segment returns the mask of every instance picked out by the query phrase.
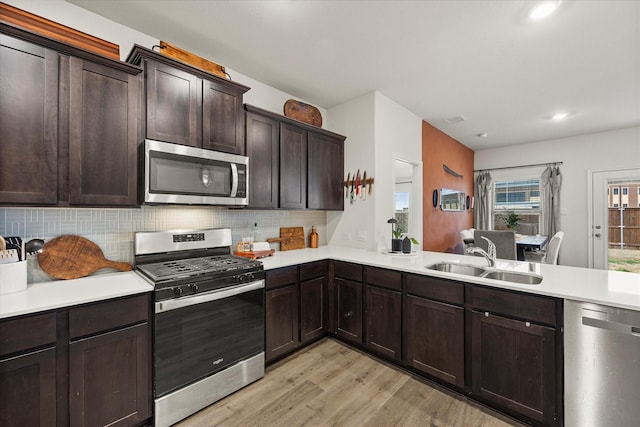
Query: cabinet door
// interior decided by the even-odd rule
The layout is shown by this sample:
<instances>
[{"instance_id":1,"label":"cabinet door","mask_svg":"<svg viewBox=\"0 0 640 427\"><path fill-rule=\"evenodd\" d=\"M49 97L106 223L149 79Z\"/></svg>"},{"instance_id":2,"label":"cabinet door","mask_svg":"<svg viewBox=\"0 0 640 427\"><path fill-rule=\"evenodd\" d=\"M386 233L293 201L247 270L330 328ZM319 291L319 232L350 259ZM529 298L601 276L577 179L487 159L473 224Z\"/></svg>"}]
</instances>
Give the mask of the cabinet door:
<instances>
[{"instance_id":1,"label":"cabinet door","mask_svg":"<svg viewBox=\"0 0 640 427\"><path fill-rule=\"evenodd\" d=\"M365 320L366 330L365 345L370 350L397 361L401 360L401 305L402 297L401 292L399 292L367 285L365 288Z\"/></svg>"},{"instance_id":2,"label":"cabinet door","mask_svg":"<svg viewBox=\"0 0 640 427\"><path fill-rule=\"evenodd\" d=\"M69 204L77 205L135 206L137 202L137 173L136 168L138 80L136 76L95 63L71 57L69 61L70 67L69 165Z\"/></svg>"},{"instance_id":3,"label":"cabinet door","mask_svg":"<svg viewBox=\"0 0 640 427\"><path fill-rule=\"evenodd\" d=\"M0 34L0 140L2 153L0 157L0 204L24 204L53 205L57 204L58 172L58 54L54 51L4 35Z\"/></svg>"},{"instance_id":4,"label":"cabinet door","mask_svg":"<svg viewBox=\"0 0 640 427\"><path fill-rule=\"evenodd\" d=\"M336 308L335 312L336 318L335 322L336 326L336 335L358 344L362 344L362 283L360 283L336 277L334 280L335 290L335 299Z\"/></svg>"},{"instance_id":5,"label":"cabinet door","mask_svg":"<svg viewBox=\"0 0 640 427\"><path fill-rule=\"evenodd\" d=\"M420 371L459 387L464 387L464 309L460 307L407 294L405 301L405 334L406 364Z\"/></svg>"},{"instance_id":6,"label":"cabinet door","mask_svg":"<svg viewBox=\"0 0 640 427\"><path fill-rule=\"evenodd\" d=\"M279 182L279 123L275 120L254 113L246 112L246 153L249 158L249 177L250 181L249 192L249 207L256 208L278 208Z\"/></svg>"},{"instance_id":7,"label":"cabinet door","mask_svg":"<svg viewBox=\"0 0 640 427\"><path fill-rule=\"evenodd\" d=\"M146 120L146 138L198 147L202 146L202 80L191 74L150 59L145 59Z\"/></svg>"},{"instance_id":8,"label":"cabinet door","mask_svg":"<svg viewBox=\"0 0 640 427\"><path fill-rule=\"evenodd\" d=\"M344 210L344 203L342 182L344 157L343 140L317 134L310 131L308 135L308 208L322 210Z\"/></svg>"},{"instance_id":9,"label":"cabinet door","mask_svg":"<svg viewBox=\"0 0 640 427\"><path fill-rule=\"evenodd\" d=\"M266 322L266 355L265 357L267 362L294 350L300 345L299 330L299 292L298 285L296 284L266 292L265 310Z\"/></svg>"},{"instance_id":10,"label":"cabinet door","mask_svg":"<svg viewBox=\"0 0 640 427\"><path fill-rule=\"evenodd\" d=\"M300 283L300 329L301 343L307 343L323 336L327 329L327 309L326 298L327 292L326 281L326 277L321 277L312 280L306 281Z\"/></svg>"},{"instance_id":11,"label":"cabinet door","mask_svg":"<svg viewBox=\"0 0 640 427\"><path fill-rule=\"evenodd\" d=\"M280 207L291 209L302 209L306 208L307 186L307 131L292 125L281 123L280 128Z\"/></svg>"},{"instance_id":12,"label":"cabinet door","mask_svg":"<svg viewBox=\"0 0 640 427\"><path fill-rule=\"evenodd\" d=\"M69 392L70 426L139 425L151 416L150 340L148 323L126 328L72 342L69 347Z\"/></svg>"},{"instance_id":13,"label":"cabinet door","mask_svg":"<svg viewBox=\"0 0 640 427\"><path fill-rule=\"evenodd\" d=\"M203 101L202 148L216 150L233 154L244 155L245 151L244 142L244 128L243 97L242 93L223 83L203 80Z\"/></svg>"},{"instance_id":14,"label":"cabinet door","mask_svg":"<svg viewBox=\"0 0 640 427\"><path fill-rule=\"evenodd\" d=\"M0 426L55 426L56 414L56 363L55 348L51 348L0 361Z\"/></svg>"},{"instance_id":15,"label":"cabinet door","mask_svg":"<svg viewBox=\"0 0 640 427\"><path fill-rule=\"evenodd\" d=\"M556 425L555 396L554 390L556 370L555 361L555 329L482 312L472 311L472 392L479 397L504 408L509 411L549 425Z\"/></svg>"}]
</instances>

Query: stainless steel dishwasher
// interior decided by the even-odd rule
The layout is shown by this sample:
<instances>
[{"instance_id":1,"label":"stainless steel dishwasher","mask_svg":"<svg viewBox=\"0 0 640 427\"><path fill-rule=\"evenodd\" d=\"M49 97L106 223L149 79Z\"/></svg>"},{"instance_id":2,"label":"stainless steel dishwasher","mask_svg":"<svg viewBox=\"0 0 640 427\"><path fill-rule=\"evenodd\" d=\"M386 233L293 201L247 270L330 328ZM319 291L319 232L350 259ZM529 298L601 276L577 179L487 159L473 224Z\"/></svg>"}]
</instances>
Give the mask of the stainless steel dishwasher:
<instances>
[{"instance_id":1,"label":"stainless steel dishwasher","mask_svg":"<svg viewBox=\"0 0 640 427\"><path fill-rule=\"evenodd\" d=\"M564 387L565 409L565 426L570 427L602 427L606 426L625 427L636 427L640 425L640 311L626 310L607 306L566 300L564 307L565 345L564 361L565 383Z\"/></svg>"}]
</instances>

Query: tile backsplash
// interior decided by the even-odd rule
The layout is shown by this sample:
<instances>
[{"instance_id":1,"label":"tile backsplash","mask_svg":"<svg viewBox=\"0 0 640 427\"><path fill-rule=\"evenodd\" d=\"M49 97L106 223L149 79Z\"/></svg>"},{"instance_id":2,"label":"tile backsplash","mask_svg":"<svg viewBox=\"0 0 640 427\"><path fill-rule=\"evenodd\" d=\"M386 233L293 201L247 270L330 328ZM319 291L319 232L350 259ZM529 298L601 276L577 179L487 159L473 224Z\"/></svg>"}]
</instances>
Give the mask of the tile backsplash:
<instances>
[{"instance_id":1,"label":"tile backsplash","mask_svg":"<svg viewBox=\"0 0 640 427\"><path fill-rule=\"evenodd\" d=\"M27 241L34 238L48 240L61 235L69 234L80 235L98 244L107 259L132 263L134 259L133 246L135 231L146 231L184 229L231 228L234 246L244 236L251 235L255 223L255 241L262 241L272 237L279 237L279 227L303 226L307 237L313 224L318 228L320 246L327 244L327 226L326 211L262 211L208 207L144 206L140 208L123 209L71 208L0 208L0 236L19 236ZM35 259L30 259L29 283L51 280L49 276L39 269ZM279 244L271 244L272 248L279 249Z\"/></svg>"}]
</instances>

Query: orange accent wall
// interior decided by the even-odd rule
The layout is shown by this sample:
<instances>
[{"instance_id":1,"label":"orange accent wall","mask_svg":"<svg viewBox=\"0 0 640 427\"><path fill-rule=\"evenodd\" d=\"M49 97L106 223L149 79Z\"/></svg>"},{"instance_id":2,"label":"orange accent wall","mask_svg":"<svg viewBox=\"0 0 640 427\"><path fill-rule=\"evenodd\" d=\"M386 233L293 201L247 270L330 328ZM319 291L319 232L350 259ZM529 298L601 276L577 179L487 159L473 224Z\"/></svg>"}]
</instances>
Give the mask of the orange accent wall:
<instances>
[{"instance_id":1,"label":"orange accent wall","mask_svg":"<svg viewBox=\"0 0 640 427\"><path fill-rule=\"evenodd\" d=\"M441 187L464 191L468 196L473 197L473 180L474 152L470 149L426 122L422 121L422 128L423 192L423 229L422 244L423 250L429 251L453 253L462 253L462 244L459 233L463 229L467 229L473 227L473 209L469 209L462 212L444 212L439 209ZM433 208L432 197L434 188L438 190L438 206ZM443 163L463 177L456 177L444 171Z\"/></svg>"}]
</instances>

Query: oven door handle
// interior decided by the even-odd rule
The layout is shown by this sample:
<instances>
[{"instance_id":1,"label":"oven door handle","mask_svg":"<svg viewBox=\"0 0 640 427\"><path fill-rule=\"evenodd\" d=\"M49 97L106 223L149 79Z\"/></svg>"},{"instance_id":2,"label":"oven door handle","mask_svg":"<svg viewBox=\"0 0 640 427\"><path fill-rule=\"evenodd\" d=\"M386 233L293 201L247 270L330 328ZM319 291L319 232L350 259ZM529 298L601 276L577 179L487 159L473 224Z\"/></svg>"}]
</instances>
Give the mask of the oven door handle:
<instances>
[{"instance_id":1,"label":"oven door handle","mask_svg":"<svg viewBox=\"0 0 640 427\"><path fill-rule=\"evenodd\" d=\"M248 283L222 289L173 299L163 301L155 303L155 313L157 314L189 306L222 299L237 295L251 291L265 288L265 280L259 280Z\"/></svg>"}]
</instances>

